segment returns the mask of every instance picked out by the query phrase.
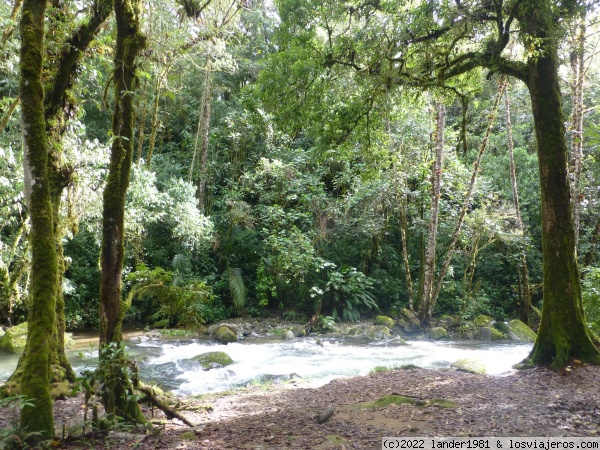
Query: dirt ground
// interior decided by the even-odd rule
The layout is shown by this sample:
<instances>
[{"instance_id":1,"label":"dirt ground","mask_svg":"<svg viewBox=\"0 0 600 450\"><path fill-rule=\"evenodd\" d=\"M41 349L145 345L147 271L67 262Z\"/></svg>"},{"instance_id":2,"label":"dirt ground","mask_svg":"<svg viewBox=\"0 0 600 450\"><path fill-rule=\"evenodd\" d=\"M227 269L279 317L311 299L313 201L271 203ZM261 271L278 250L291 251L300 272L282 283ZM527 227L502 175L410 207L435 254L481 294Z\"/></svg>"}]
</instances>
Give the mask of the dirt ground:
<instances>
[{"instance_id":1,"label":"dirt ground","mask_svg":"<svg viewBox=\"0 0 600 450\"><path fill-rule=\"evenodd\" d=\"M455 371L436 371L420 369L400 369L359 377L337 380L318 388L309 388L291 384L252 387L224 395L215 395L182 402L180 412L196 426L192 428L178 421L165 421L161 413L154 413L155 431L145 435L125 431L55 442L57 448L172 449L381 449L381 437L390 436L600 436L600 367L576 365L559 372L537 369L516 372L503 376L478 375ZM67 433L72 425L84 417L81 398L56 402L56 422L59 433L64 422ZM365 404L395 394L405 396L412 403ZM7 425L11 419L11 411L0 409L0 425ZM333 411L333 415L322 424L317 421ZM145 412L151 417L151 411L145 408Z\"/></svg>"}]
</instances>

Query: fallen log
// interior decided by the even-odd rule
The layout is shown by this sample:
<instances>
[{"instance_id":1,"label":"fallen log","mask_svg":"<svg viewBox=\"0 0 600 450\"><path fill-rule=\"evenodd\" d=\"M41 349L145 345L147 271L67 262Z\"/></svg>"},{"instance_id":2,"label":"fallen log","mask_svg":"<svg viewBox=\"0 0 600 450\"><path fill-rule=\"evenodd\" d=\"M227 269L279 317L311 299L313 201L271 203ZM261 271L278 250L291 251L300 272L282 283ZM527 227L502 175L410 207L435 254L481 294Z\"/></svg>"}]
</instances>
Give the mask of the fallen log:
<instances>
[{"instance_id":1,"label":"fallen log","mask_svg":"<svg viewBox=\"0 0 600 450\"><path fill-rule=\"evenodd\" d=\"M139 382L136 388L147 396L140 401L148 401L154 406L162 410L168 419L178 419L190 427L194 427L196 426L192 423L181 414L173 408L168 405L163 401L159 397L152 386L147 385L141 382Z\"/></svg>"}]
</instances>

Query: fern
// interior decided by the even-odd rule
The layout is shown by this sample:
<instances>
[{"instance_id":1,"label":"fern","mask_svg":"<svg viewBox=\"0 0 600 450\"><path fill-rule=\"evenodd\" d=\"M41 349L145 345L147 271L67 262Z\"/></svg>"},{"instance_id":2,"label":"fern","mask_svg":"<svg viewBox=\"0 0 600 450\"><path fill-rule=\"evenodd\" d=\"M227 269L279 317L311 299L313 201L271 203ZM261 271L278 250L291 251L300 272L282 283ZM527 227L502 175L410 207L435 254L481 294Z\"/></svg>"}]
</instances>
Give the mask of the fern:
<instances>
[{"instance_id":1,"label":"fern","mask_svg":"<svg viewBox=\"0 0 600 450\"><path fill-rule=\"evenodd\" d=\"M242 270L239 268L228 268L226 272L226 276L228 281L230 291L233 301L234 306L237 312L241 312L244 308L246 303L246 289L242 275Z\"/></svg>"}]
</instances>

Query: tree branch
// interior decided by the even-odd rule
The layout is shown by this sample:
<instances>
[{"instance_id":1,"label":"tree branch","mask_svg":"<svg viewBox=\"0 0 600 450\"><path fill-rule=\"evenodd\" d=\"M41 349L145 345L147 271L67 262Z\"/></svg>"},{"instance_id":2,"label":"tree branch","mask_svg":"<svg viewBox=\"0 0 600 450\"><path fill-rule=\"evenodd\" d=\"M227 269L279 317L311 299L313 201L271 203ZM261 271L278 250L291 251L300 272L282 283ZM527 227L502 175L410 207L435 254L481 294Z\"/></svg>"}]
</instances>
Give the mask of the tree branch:
<instances>
[{"instance_id":1,"label":"tree branch","mask_svg":"<svg viewBox=\"0 0 600 450\"><path fill-rule=\"evenodd\" d=\"M91 7L91 14L89 20L79 27L64 45L57 62L57 69L53 76L50 84L50 88L45 98L45 116L47 120L56 116L64 104L66 91L72 86L76 74L75 69L80 60L82 54L88 47L102 25L107 19L112 11L112 0L96 0Z\"/></svg>"}]
</instances>

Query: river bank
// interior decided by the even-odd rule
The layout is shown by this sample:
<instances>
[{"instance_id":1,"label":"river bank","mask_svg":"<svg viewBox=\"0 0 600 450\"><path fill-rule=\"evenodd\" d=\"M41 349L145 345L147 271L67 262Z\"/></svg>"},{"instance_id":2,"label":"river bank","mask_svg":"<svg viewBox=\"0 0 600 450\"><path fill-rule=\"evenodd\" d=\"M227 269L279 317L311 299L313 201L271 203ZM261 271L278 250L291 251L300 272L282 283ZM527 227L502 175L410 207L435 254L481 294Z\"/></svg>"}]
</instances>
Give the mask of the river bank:
<instances>
[{"instance_id":1,"label":"river bank","mask_svg":"<svg viewBox=\"0 0 600 450\"><path fill-rule=\"evenodd\" d=\"M598 436L600 432L600 386L597 382L600 372L600 367L577 364L559 372L552 372L541 368L515 372L504 376L477 375L463 372L417 369L399 369L357 377L335 380L316 389L293 385L255 386L224 395L218 394L186 399L180 406L181 413L196 426L191 428L178 421L165 421L161 413L154 411L154 420L160 422L160 432L148 435L125 432L89 436L84 439L56 443L58 448L73 449L93 448L184 449L380 449L383 436ZM56 402L57 422L71 415L82 414L77 399ZM319 416L332 411L331 417L323 423L317 423ZM151 418L151 410L145 409L146 415Z\"/></svg>"}]
</instances>

